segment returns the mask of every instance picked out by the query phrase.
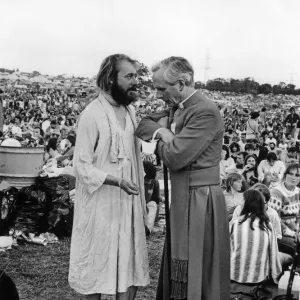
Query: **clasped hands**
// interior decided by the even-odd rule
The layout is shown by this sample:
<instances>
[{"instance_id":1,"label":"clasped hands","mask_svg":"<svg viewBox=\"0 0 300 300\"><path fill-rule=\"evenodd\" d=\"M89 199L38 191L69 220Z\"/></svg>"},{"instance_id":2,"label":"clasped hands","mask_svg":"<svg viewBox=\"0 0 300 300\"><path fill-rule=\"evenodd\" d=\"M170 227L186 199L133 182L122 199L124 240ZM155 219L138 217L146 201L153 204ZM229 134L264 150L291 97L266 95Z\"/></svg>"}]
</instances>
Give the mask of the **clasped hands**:
<instances>
[{"instance_id":1,"label":"clasped hands","mask_svg":"<svg viewBox=\"0 0 300 300\"><path fill-rule=\"evenodd\" d=\"M267 178L267 179L272 181L275 182L279 179L279 174L276 172L274 172L270 173L272 172L267 172L264 177Z\"/></svg>"},{"instance_id":2,"label":"clasped hands","mask_svg":"<svg viewBox=\"0 0 300 300\"><path fill-rule=\"evenodd\" d=\"M168 116L161 118L157 123L162 126L162 127L157 134L157 138L161 139L164 143L168 143L167 144L172 142L174 138L174 134L167 128L168 126Z\"/></svg>"}]
</instances>

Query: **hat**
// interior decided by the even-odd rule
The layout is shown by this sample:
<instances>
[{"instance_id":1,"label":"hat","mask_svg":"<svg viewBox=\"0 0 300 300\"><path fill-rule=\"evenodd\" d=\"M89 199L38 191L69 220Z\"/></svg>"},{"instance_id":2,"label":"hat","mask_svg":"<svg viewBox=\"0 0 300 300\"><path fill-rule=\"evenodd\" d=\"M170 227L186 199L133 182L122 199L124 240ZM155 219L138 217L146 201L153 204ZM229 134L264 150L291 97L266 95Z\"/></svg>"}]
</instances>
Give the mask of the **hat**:
<instances>
[{"instance_id":1,"label":"hat","mask_svg":"<svg viewBox=\"0 0 300 300\"><path fill-rule=\"evenodd\" d=\"M252 119L257 119L259 116L260 115L259 112L254 111L250 113L251 120Z\"/></svg>"}]
</instances>

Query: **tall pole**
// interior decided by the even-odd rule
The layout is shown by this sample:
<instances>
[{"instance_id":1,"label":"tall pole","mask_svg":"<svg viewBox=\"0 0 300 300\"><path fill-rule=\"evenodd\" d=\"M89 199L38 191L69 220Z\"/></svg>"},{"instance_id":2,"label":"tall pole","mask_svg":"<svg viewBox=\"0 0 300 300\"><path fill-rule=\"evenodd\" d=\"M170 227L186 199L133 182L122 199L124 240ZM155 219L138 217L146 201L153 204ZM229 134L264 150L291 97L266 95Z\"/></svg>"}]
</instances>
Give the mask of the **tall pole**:
<instances>
[{"instance_id":1,"label":"tall pole","mask_svg":"<svg viewBox=\"0 0 300 300\"><path fill-rule=\"evenodd\" d=\"M290 73L290 84L294 84L294 76L298 74L296 73L294 71Z\"/></svg>"},{"instance_id":2,"label":"tall pole","mask_svg":"<svg viewBox=\"0 0 300 300\"><path fill-rule=\"evenodd\" d=\"M208 77L208 72L210 68L210 49L206 49L205 65L204 68L204 84L206 84Z\"/></svg>"}]
</instances>

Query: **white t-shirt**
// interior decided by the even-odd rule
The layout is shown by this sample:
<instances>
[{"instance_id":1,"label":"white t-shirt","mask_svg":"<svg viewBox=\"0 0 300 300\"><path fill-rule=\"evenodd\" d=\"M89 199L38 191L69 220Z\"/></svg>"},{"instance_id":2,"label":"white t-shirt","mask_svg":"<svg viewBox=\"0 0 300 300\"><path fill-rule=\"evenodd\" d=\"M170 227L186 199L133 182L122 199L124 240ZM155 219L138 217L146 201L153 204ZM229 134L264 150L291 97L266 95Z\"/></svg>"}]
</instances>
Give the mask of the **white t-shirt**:
<instances>
[{"instance_id":1,"label":"white t-shirt","mask_svg":"<svg viewBox=\"0 0 300 300\"><path fill-rule=\"evenodd\" d=\"M286 151L288 147L289 146L285 143L281 144L283 143L279 143L278 148L282 150L282 151Z\"/></svg>"},{"instance_id":2,"label":"white t-shirt","mask_svg":"<svg viewBox=\"0 0 300 300\"><path fill-rule=\"evenodd\" d=\"M22 132L21 128L17 126L13 126L12 129L12 133L13 135L18 134L22 134Z\"/></svg>"},{"instance_id":3,"label":"white t-shirt","mask_svg":"<svg viewBox=\"0 0 300 300\"><path fill-rule=\"evenodd\" d=\"M4 124L3 127L3 133L6 133L8 131L9 127L9 126Z\"/></svg>"},{"instance_id":4,"label":"white t-shirt","mask_svg":"<svg viewBox=\"0 0 300 300\"><path fill-rule=\"evenodd\" d=\"M51 122L49 120L45 120L42 124L42 129L44 133L45 133L50 126Z\"/></svg>"},{"instance_id":5,"label":"white t-shirt","mask_svg":"<svg viewBox=\"0 0 300 300\"><path fill-rule=\"evenodd\" d=\"M258 167L258 171L259 181L263 181L264 178L266 173L271 173L271 176L273 173L277 173L278 175L278 177L276 181L271 182L270 189L278 185L280 182L282 178L286 168L283 162L279 160L276 161L272 167L267 160L262 160Z\"/></svg>"}]
</instances>

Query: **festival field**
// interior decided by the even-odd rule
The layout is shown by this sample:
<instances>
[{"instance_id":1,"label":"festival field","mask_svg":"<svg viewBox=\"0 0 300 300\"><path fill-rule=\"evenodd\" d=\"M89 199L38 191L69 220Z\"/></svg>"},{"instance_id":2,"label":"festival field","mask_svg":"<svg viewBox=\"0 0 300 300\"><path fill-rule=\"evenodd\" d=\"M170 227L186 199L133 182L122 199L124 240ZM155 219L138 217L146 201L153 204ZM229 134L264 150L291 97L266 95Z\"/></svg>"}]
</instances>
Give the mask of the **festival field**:
<instances>
[{"instance_id":1,"label":"festival field","mask_svg":"<svg viewBox=\"0 0 300 300\"><path fill-rule=\"evenodd\" d=\"M21 245L3 253L0 253L0 258L1 264L8 264L6 270L16 284L21 300L82 300L86 298L78 294L71 289L68 283L69 251L70 251L70 238L66 238L58 243L45 246L34 245L30 244ZM155 295L158 278L164 239L164 235L161 228L156 227L156 229L147 240L148 243L151 285L139 290L136 300L155 299ZM112 300L115 297L103 296L102 299Z\"/></svg>"}]
</instances>

